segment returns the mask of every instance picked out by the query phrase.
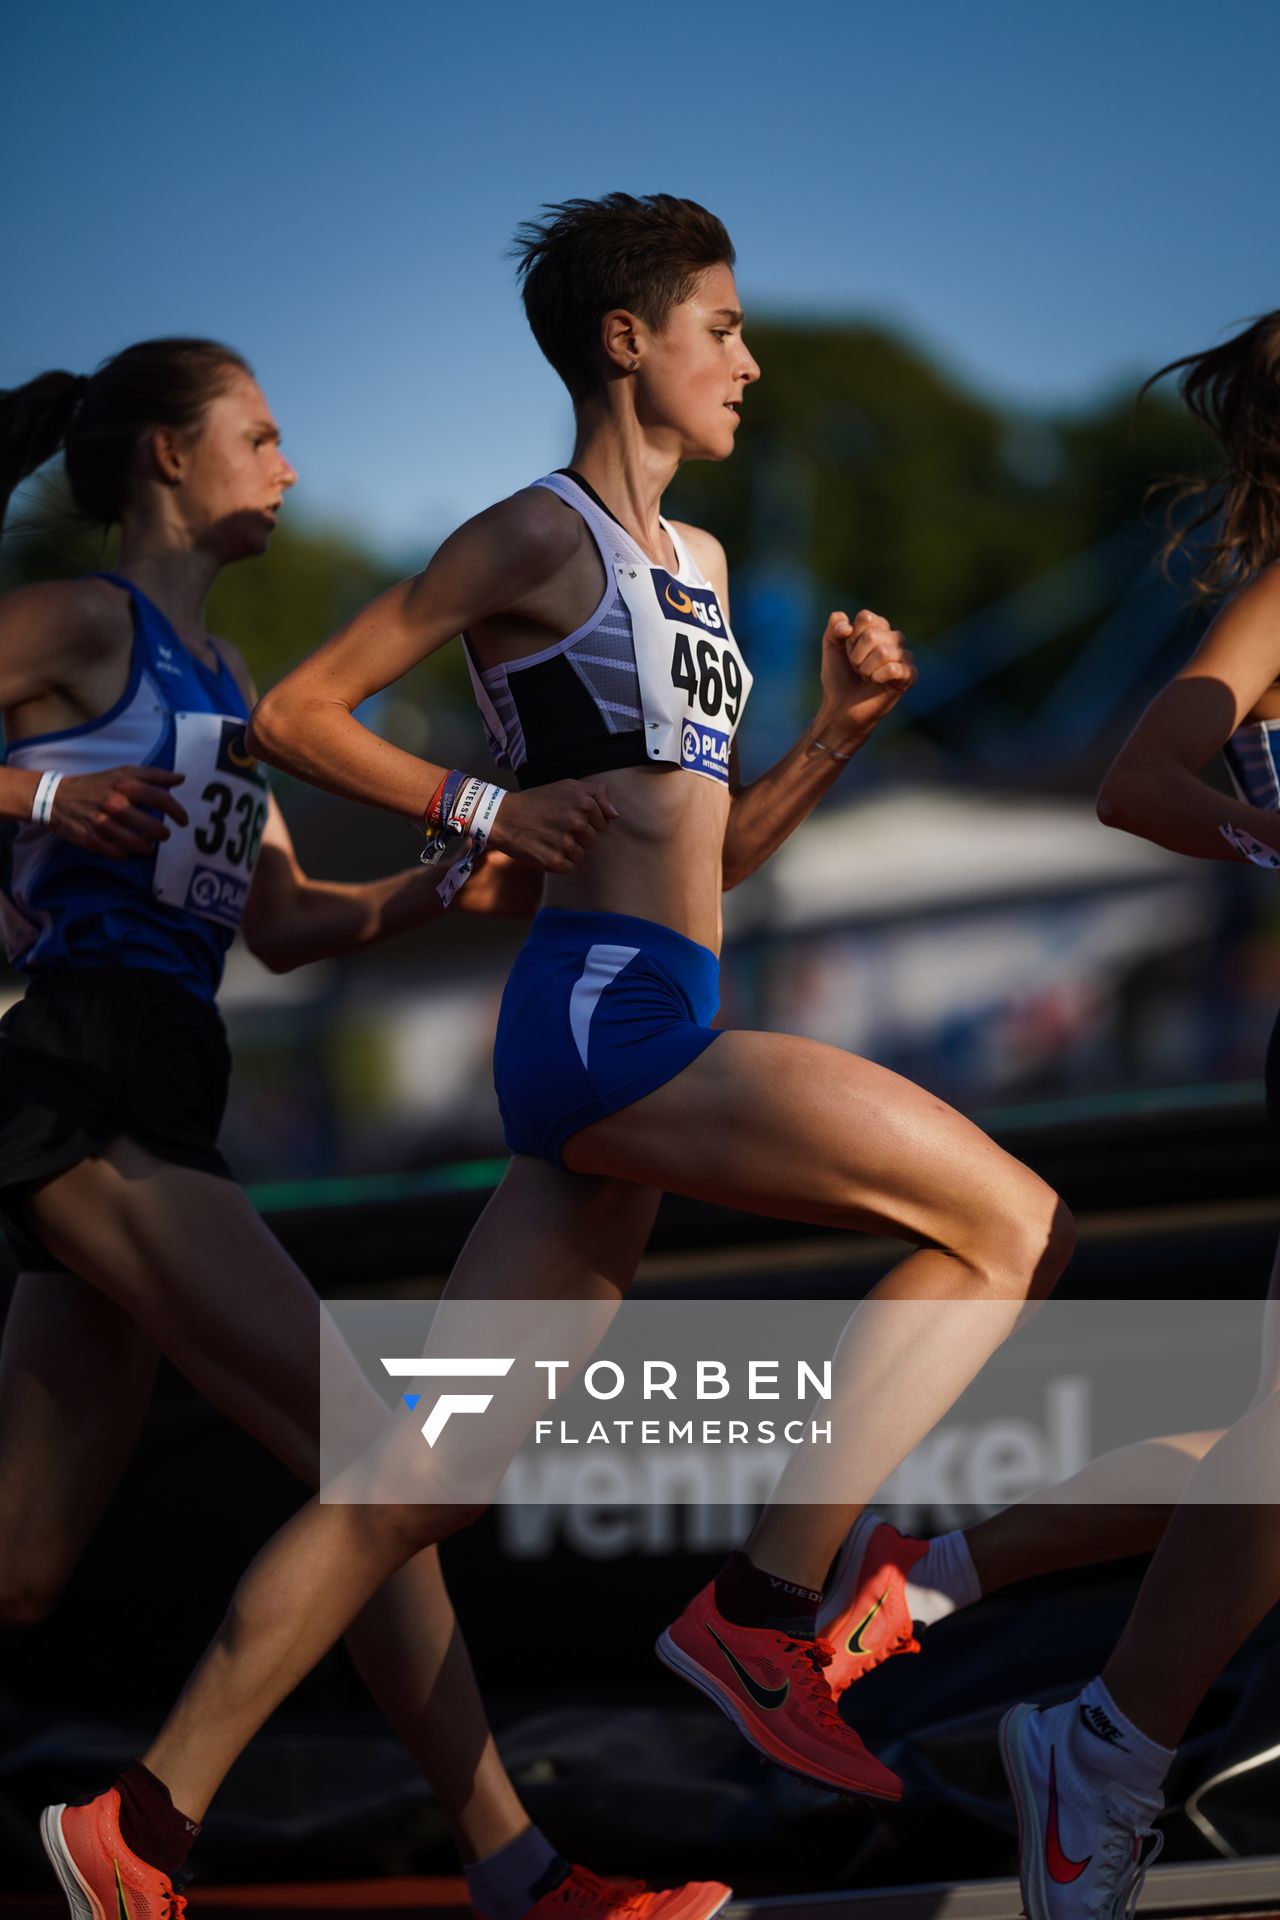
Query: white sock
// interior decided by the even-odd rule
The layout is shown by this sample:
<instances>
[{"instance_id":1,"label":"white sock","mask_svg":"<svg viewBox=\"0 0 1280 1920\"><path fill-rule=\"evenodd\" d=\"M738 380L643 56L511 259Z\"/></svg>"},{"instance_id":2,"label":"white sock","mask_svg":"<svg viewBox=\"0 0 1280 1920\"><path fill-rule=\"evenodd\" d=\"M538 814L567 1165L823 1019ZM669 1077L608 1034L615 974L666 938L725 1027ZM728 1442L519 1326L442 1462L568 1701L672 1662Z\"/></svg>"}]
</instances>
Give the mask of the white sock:
<instances>
[{"instance_id":1,"label":"white sock","mask_svg":"<svg viewBox=\"0 0 1280 1920\"><path fill-rule=\"evenodd\" d=\"M1164 1780L1176 1753L1151 1740L1122 1713L1100 1676L1089 1683L1076 1700L1071 1720L1070 1749L1078 1766L1087 1773L1113 1780L1150 1798L1161 1799Z\"/></svg>"},{"instance_id":2,"label":"white sock","mask_svg":"<svg viewBox=\"0 0 1280 1920\"><path fill-rule=\"evenodd\" d=\"M981 1598L981 1589L964 1534L958 1530L937 1536L931 1540L925 1553L910 1570L906 1584L906 1597L913 1621L927 1627Z\"/></svg>"},{"instance_id":3,"label":"white sock","mask_svg":"<svg viewBox=\"0 0 1280 1920\"><path fill-rule=\"evenodd\" d=\"M485 1920L519 1920L568 1870L568 1864L536 1826L532 1826L497 1851L463 1869L473 1910Z\"/></svg>"}]
</instances>

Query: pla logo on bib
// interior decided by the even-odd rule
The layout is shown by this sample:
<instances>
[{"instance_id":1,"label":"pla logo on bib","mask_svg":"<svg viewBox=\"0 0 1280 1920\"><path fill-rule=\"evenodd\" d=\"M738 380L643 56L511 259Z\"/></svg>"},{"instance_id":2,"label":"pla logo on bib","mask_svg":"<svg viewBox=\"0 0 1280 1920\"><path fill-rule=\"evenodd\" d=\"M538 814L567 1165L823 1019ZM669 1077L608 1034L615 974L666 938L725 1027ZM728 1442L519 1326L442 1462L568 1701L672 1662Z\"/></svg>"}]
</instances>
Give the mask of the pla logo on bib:
<instances>
[{"instance_id":1,"label":"pla logo on bib","mask_svg":"<svg viewBox=\"0 0 1280 1920\"><path fill-rule=\"evenodd\" d=\"M249 881L200 864L192 872L185 904L188 910L237 928L241 919L249 888Z\"/></svg>"},{"instance_id":2,"label":"pla logo on bib","mask_svg":"<svg viewBox=\"0 0 1280 1920\"><path fill-rule=\"evenodd\" d=\"M715 594L711 589L687 586L662 569L654 568L652 578L659 605L667 619L686 623L692 622L710 633L721 635L724 631L724 623Z\"/></svg>"},{"instance_id":3,"label":"pla logo on bib","mask_svg":"<svg viewBox=\"0 0 1280 1920\"><path fill-rule=\"evenodd\" d=\"M684 768L727 782L729 766L730 736L719 729L687 720L682 727L680 764Z\"/></svg>"}]
</instances>

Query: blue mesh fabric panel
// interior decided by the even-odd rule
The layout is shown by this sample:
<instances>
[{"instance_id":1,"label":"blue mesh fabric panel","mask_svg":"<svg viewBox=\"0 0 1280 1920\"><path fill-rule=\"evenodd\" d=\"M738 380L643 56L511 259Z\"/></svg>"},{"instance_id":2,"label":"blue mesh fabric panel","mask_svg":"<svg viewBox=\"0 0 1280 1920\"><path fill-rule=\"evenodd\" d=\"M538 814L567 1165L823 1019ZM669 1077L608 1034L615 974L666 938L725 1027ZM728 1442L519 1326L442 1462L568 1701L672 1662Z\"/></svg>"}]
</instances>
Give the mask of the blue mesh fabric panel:
<instances>
[{"instance_id":1,"label":"blue mesh fabric panel","mask_svg":"<svg viewBox=\"0 0 1280 1920\"><path fill-rule=\"evenodd\" d=\"M631 618L622 598L616 591L612 604L594 628L566 651L575 671L593 697L610 734L631 731L643 724Z\"/></svg>"}]
</instances>

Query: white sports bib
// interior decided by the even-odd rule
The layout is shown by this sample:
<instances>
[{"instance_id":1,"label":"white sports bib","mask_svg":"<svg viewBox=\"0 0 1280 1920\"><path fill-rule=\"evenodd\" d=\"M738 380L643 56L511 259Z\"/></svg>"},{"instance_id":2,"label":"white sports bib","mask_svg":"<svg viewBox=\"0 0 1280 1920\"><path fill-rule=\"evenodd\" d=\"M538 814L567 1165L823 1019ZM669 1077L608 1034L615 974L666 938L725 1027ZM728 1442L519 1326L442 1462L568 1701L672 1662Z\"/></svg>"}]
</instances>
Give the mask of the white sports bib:
<instances>
[{"instance_id":1,"label":"white sports bib","mask_svg":"<svg viewBox=\"0 0 1280 1920\"><path fill-rule=\"evenodd\" d=\"M662 568L614 561L614 575L631 617L647 758L679 766L721 782L728 782L730 747L753 680L712 588L685 583Z\"/></svg>"},{"instance_id":2,"label":"white sports bib","mask_svg":"<svg viewBox=\"0 0 1280 1920\"><path fill-rule=\"evenodd\" d=\"M187 776L175 794L190 817L185 829L168 820L170 837L157 849L152 890L156 898L184 911L236 928L243 914L267 816L268 780L266 769L245 752L246 721L237 717L186 711L175 713L174 769Z\"/></svg>"}]
</instances>

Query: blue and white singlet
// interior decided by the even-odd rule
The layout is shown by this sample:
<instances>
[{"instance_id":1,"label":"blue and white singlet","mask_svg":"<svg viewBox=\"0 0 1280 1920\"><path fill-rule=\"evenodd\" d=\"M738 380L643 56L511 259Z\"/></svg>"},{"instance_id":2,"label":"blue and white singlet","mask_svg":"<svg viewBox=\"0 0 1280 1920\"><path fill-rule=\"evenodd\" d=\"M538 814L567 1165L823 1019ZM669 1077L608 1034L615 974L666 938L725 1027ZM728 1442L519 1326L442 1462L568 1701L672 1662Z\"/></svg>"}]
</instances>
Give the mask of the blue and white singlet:
<instances>
[{"instance_id":1,"label":"blue and white singlet","mask_svg":"<svg viewBox=\"0 0 1280 1920\"><path fill-rule=\"evenodd\" d=\"M1235 790L1241 799L1259 808L1274 812L1280 811L1280 763L1277 758L1277 750L1280 745L1280 719L1245 723L1230 737L1223 747L1223 754Z\"/></svg>"},{"instance_id":2,"label":"blue and white singlet","mask_svg":"<svg viewBox=\"0 0 1280 1920\"><path fill-rule=\"evenodd\" d=\"M714 591L673 527L661 520L677 556L677 573L654 564L581 478L566 469L534 481L577 512L593 536L604 570L603 594L589 621L567 637L528 656L480 669L468 643L464 643L472 684L495 761L514 770L522 789L641 764L673 765L726 784L732 746L753 679Z\"/></svg>"},{"instance_id":3,"label":"blue and white singlet","mask_svg":"<svg viewBox=\"0 0 1280 1920\"><path fill-rule=\"evenodd\" d=\"M495 759L515 771L522 787L646 764L670 767L728 786L734 738L752 677L716 594L672 526L663 521L677 557L677 573L654 564L579 476L562 471L537 481L578 512L594 538L604 569L603 596L585 626L531 656L481 670L467 648L474 689ZM719 962L715 953L666 926L624 913L544 908L536 917L504 991L495 1043L494 1074L506 1139L512 1150L558 1164L570 1136L682 1074L718 1037Z\"/></svg>"},{"instance_id":4,"label":"blue and white singlet","mask_svg":"<svg viewBox=\"0 0 1280 1920\"><path fill-rule=\"evenodd\" d=\"M248 705L231 671L221 658L215 672L197 660L156 605L132 583L114 574L100 575L131 595L133 618L132 656L127 686L109 711L81 725L23 739L4 749L5 764L77 776L125 764L182 771L186 777L174 793L190 817L186 829L168 819L170 837L151 855L117 859L94 855L31 821L8 824L0 919L11 960L23 970L114 967L152 969L207 1000L213 999L245 905L267 814L267 772L244 751Z\"/></svg>"}]
</instances>

